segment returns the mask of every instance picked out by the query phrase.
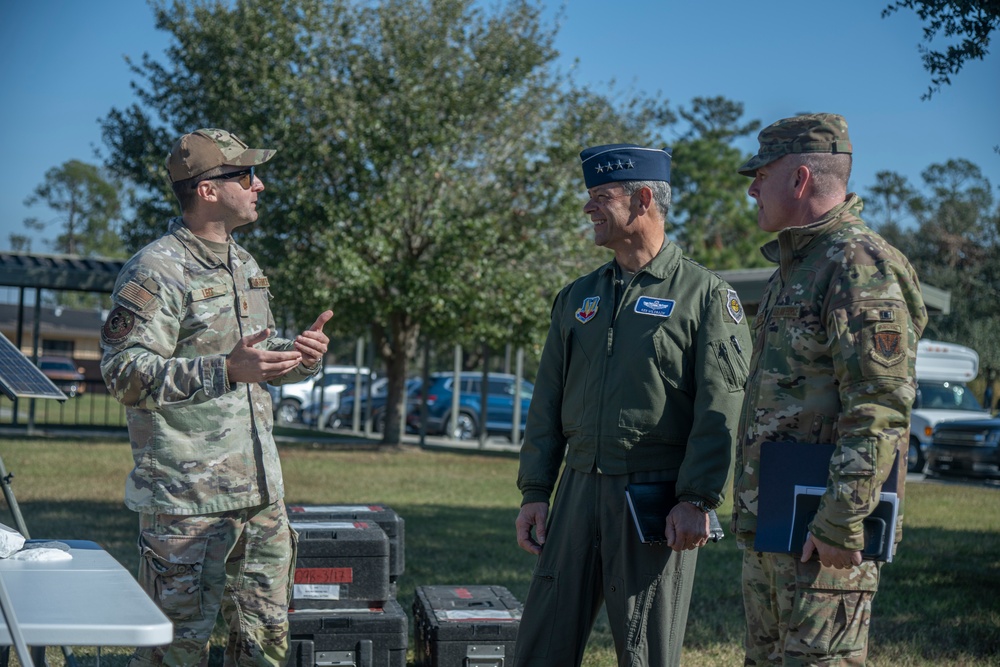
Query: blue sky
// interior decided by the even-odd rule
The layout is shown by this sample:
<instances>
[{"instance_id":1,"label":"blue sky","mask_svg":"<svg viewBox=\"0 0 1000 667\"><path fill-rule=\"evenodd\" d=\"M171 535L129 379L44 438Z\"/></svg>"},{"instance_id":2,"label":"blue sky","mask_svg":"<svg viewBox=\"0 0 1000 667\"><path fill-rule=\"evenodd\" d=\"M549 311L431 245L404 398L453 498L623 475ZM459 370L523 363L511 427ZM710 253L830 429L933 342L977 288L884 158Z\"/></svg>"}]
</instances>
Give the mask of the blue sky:
<instances>
[{"instance_id":1,"label":"blue sky","mask_svg":"<svg viewBox=\"0 0 1000 667\"><path fill-rule=\"evenodd\" d=\"M916 48L922 37L922 23L908 11L882 19L879 13L889 0L843 0L833 3L780 0L692 2L676 0L569 0L557 41L563 69L571 69L576 80L602 90L612 78L618 88L662 93L673 105L688 105L694 97L723 96L745 104L746 117L769 122L801 112L831 111L846 115L856 153L852 189L863 193L879 170L898 171L918 185L921 171L933 163L962 157L977 164L995 187L1000 185L1000 157L992 148L1000 143L1000 35L994 34L993 52L986 60L971 63L930 101L920 100L930 81ZM95 162L94 149L101 144L99 121L114 107L123 108L133 100L125 55L138 60L144 51L160 57L169 39L154 29L151 9L140 0L0 2L0 134L6 158L0 162L0 249L9 249L9 233L22 231L24 217L54 220L53 213L43 208L26 209L22 203L50 169L72 159ZM42 240L58 233L55 222L32 243L35 253L49 250ZM550 1L552 16L563 2Z\"/></svg>"}]
</instances>

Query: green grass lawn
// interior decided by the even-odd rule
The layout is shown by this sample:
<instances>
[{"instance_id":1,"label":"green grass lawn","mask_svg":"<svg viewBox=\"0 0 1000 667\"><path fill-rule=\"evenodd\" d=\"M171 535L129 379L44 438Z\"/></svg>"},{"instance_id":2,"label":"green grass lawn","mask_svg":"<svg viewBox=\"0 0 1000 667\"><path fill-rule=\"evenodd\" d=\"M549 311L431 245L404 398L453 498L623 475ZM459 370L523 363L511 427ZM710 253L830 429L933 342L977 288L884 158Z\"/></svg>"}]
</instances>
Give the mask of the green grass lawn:
<instances>
[{"instance_id":1,"label":"green grass lawn","mask_svg":"<svg viewBox=\"0 0 1000 667\"><path fill-rule=\"evenodd\" d=\"M384 503L404 517L406 569L398 584L398 600L409 612L415 586L435 584L490 584L508 587L521 601L526 595L533 558L516 547L513 524L520 499L515 486L517 459L511 456L424 451L414 447L382 452L372 446L302 444L281 447L288 503ZM882 586L876 598L869 664L877 666L1000 665L1000 488L936 483L912 483L907 487L905 536L895 562L884 567ZM131 571L135 569L136 516L121 503L125 477L132 465L128 443L93 440L65 441L35 439L5 441L0 447L7 469L15 474L13 488L32 537L97 540ZM731 537L702 549L684 649L684 664L699 667L742 665L743 616L739 586L740 553ZM584 666L603 667L615 664L610 633L603 618L598 621ZM107 648L101 654L101 665L125 665L127 650ZM83 646L73 650L82 666L95 664L95 649ZM50 664L65 664L59 649L49 649ZM221 664L220 649L215 649L211 662ZM9 525L14 521L7 515L0 520Z\"/></svg>"}]
</instances>

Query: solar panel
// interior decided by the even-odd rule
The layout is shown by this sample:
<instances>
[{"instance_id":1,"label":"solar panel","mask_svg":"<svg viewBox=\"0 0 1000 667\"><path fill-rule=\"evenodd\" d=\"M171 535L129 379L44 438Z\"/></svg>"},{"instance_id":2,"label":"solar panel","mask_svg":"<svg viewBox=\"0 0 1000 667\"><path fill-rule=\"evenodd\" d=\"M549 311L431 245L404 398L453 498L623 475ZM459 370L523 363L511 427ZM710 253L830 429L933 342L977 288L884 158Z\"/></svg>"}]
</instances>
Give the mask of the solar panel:
<instances>
[{"instance_id":1,"label":"solar panel","mask_svg":"<svg viewBox=\"0 0 1000 667\"><path fill-rule=\"evenodd\" d=\"M52 398L64 401L68 399L61 390L19 351L4 335L0 332L0 391L10 399L21 398Z\"/></svg>"}]
</instances>

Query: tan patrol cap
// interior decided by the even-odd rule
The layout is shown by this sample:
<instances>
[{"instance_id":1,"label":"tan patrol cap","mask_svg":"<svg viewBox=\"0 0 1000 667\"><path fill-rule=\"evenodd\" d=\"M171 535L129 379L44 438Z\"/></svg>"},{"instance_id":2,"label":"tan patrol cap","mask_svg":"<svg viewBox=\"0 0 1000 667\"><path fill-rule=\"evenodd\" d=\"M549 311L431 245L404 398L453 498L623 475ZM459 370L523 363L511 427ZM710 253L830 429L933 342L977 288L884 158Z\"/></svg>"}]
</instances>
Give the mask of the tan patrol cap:
<instances>
[{"instance_id":1,"label":"tan patrol cap","mask_svg":"<svg viewBox=\"0 0 1000 667\"><path fill-rule=\"evenodd\" d=\"M777 160L785 155L797 153L812 153L851 154L852 148L848 134L847 123L843 116L827 113L817 113L797 116L780 120L765 128L758 135L760 147L758 152L737 170L740 174L753 178L757 169Z\"/></svg>"},{"instance_id":2,"label":"tan patrol cap","mask_svg":"<svg viewBox=\"0 0 1000 667\"><path fill-rule=\"evenodd\" d=\"M275 155L276 149L251 149L236 136L222 129L203 128L182 136L175 144L165 162L172 183L195 177L219 166L250 166L262 164Z\"/></svg>"}]
</instances>

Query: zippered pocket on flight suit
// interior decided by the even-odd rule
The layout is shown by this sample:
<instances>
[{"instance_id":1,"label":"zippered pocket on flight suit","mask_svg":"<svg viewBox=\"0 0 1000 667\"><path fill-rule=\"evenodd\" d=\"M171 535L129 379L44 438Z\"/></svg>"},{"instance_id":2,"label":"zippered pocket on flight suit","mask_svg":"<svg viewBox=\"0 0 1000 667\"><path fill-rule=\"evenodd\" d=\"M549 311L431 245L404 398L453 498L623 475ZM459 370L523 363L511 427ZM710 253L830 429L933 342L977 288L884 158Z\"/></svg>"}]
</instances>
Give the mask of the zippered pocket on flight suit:
<instances>
[{"instance_id":1,"label":"zippered pocket on flight suit","mask_svg":"<svg viewBox=\"0 0 1000 667\"><path fill-rule=\"evenodd\" d=\"M715 352L722 374L725 379L730 392L740 391L744 389L748 376L749 370L742 355L739 351L739 344L734 336L727 340L720 340L712 342L712 348Z\"/></svg>"}]
</instances>

